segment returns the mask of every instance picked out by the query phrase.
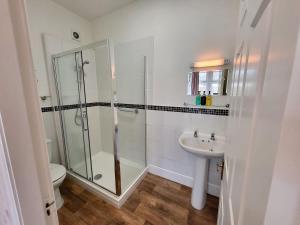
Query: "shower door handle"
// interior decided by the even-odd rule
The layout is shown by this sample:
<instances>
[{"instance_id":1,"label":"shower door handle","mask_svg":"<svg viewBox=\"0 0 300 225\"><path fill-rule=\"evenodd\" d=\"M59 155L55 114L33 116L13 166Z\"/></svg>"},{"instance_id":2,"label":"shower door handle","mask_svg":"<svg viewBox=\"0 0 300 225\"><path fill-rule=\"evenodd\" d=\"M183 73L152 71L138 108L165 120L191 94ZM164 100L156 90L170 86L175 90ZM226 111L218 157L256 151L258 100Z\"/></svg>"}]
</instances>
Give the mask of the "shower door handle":
<instances>
[{"instance_id":1,"label":"shower door handle","mask_svg":"<svg viewBox=\"0 0 300 225\"><path fill-rule=\"evenodd\" d=\"M83 125L83 129L84 131L88 131L88 123L87 118L88 120L87 115L87 111L82 111L82 117Z\"/></svg>"},{"instance_id":2,"label":"shower door handle","mask_svg":"<svg viewBox=\"0 0 300 225\"><path fill-rule=\"evenodd\" d=\"M83 118L84 123L83 121L83 127L84 131L88 131L89 129L88 128L87 117Z\"/></svg>"}]
</instances>

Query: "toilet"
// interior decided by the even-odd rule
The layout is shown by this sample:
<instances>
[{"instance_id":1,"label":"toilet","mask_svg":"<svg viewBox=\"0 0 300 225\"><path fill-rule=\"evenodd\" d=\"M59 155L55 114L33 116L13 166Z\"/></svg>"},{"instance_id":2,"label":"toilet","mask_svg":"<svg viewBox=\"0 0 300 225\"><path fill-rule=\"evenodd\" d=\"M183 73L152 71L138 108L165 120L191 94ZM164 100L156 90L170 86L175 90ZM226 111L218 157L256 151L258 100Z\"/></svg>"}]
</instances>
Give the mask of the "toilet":
<instances>
[{"instance_id":1,"label":"toilet","mask_svg":"<svg viewBox=\"0 0 300 225\"><path fill-rule=\"evenodd\" d=\"M49 163L50 171L52 182L54 188L55 200L57 209L60 209L63 205L64 201L62 197L61 196L59 188L60 186L63 182L66 176L66 170L64 166L58 164L52 163L51 164L52 154L52 150L51 146L52 140L50 139L46 139L47 146L49 159Z\"/></svg>"}]
</instances>

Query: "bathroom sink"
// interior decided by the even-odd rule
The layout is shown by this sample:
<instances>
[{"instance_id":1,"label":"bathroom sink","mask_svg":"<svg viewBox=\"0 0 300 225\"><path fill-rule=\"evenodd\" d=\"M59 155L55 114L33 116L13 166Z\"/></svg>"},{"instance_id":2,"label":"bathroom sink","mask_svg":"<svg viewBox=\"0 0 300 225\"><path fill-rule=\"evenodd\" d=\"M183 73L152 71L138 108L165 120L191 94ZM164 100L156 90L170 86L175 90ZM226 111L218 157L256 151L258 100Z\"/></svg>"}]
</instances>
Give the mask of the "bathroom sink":
<instances>
[{"instance_id":1,"label":"bathroom sink","mask_svg":"<svg viewBox=\"0 0 300 225\"><path fill-rule=\"evenodd\" d=\"M214 133L210 134L203 134L196 132L186 132L181 135L178 140L180 146L186 151L193 154L196 158L195 162L194 177L194 182L193 186L192 193L191 203L193 207L199 210L203 209L205 205L206 201L207 192L208 184L208 167L210 158L219 157L224 157L224 148L225 138L223 137L217 136L216 137Z\"/></svg>"},{"instance_id":2,"label":"bathroom sink","mask_svg":"<svg viewBox=\"0 0 300 225\"><path fill-rule=\"evenodd\" d=\"M224 154L223 148L224 142L224 138L222 137L215 137L214 141L211 140L209 135L205 134L200 134L199 133L197 137L194 137L194 133L192 132L185 132L180 136L178 141L179 141L180 146L185 150L196 155L196 156L208 158L218 157L222 157Z\"/></svg>"}]
</instances>

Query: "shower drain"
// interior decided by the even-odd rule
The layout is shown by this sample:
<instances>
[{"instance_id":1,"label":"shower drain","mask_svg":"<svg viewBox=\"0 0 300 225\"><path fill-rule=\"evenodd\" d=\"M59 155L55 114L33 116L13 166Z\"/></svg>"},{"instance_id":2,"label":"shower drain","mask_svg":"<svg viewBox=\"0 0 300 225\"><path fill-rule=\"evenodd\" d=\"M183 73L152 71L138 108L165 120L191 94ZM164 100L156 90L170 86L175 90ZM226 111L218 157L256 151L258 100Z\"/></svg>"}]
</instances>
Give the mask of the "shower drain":
<instances>
[{"instance_id":1,"label":"shower drain","mask_svg":"<svg viewBox=\"0 0 300 225\"><path fill-rule=\"evenodd\" d=\"M98 180L102 178L102 174L97 174L94 176L94 180Z\"/></svg>"}]
</instances>

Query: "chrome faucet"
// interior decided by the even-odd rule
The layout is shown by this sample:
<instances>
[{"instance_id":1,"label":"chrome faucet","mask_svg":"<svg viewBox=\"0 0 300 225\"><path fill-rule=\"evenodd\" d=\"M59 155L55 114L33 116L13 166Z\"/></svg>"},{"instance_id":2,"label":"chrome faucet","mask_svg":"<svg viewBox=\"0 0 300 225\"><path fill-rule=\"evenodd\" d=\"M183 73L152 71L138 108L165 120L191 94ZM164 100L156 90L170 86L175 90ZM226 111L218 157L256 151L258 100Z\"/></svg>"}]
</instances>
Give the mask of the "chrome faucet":
<instances>
[{"instance_id":1,"label":"chrome faucet","mask_svg":"<svg viewBox=\"0 0 300 225\"><path fill-rule=\"evenodd\" d=\"M210 139L213 141L217 140L215 138L215 133L211 133L211 135Z\"/></svg>"},{"instance_id":2,"label":"chrome faucet","mask_svg":"<svg viewBox=\"0 0 300 225\"><path fill-rule=\"evenodd\" d=\"M194 137L197 138L198 136L198 131L196 129L194 132Z\"/></svg>"}]
</instances>

